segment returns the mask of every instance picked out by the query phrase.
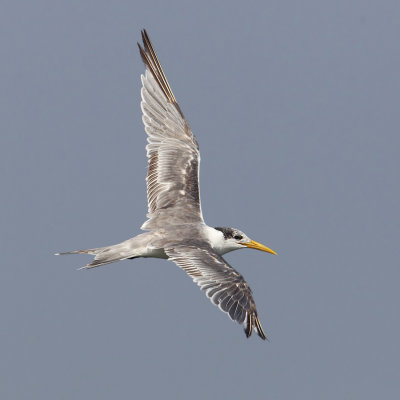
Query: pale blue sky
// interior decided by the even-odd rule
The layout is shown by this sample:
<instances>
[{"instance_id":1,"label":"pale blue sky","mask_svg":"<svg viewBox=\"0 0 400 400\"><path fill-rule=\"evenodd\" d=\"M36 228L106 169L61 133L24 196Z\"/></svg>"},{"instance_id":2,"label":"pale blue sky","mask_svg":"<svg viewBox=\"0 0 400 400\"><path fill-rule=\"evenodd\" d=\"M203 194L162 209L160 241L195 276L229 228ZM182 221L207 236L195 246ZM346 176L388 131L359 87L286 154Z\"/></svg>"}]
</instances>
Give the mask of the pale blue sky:
<instances>
[{"instance_id":1,"label":"pale blue sky","mask_svg":"<svg viewBox=\"0 0 400 400\"><path fill-rule=\"evenodd\" d=\"M396 1L270 1L266 2L62 1L2 1L0 20L0 164L2 173L0 314L1 318L0 399L203 399L252 397L266 399L394 399L400 395L399 246L400 232L399 137L400 69L400 3ZM202 153L201 192L205 221L212 226L234 226L280 253L278 257L248 250L227 254L226 259L243 274L251 286L269 343L254 336L247 340L242 329L212 305L187 276L172 263L154 259L127 261L90 271L76 271L89 257L53 257L54 252L112 244L136 235L145 217L145 136L140 116L140 75L144 69L136 47L142 27L147 27L177 98L198 139Z\"/></svg>"}]
</instances>

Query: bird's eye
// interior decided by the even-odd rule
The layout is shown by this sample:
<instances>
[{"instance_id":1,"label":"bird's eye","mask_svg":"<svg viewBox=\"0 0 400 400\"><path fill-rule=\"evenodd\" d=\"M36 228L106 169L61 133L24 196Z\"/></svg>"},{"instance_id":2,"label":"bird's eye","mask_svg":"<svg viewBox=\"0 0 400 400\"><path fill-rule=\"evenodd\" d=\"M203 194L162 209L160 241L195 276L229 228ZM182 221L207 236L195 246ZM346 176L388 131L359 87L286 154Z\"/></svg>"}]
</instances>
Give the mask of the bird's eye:
<instances>
[{"instance_id":1,"label":"bird's eye","mask_svg":"<svg viewBox=\"0 0 400 400\"><path fill-rule=\"evenodd\" d=\"M235 235L234 238L236 240L240 240L244 238L240 235Z\"/></svg>"}]
</instances>

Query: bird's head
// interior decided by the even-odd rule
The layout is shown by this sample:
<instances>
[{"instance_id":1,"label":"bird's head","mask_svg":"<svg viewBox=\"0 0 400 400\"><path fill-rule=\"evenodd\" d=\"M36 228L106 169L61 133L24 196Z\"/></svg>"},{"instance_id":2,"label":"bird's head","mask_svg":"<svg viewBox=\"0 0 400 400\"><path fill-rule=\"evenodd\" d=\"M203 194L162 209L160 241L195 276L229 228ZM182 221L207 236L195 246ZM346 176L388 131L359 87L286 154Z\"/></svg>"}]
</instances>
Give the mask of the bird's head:
<instances>
[{"instance_id":1,"label":"bird's head","mask_svg":"<svg viewBox=\"0 0 400 400\"><path fill-rule=\"evenodd\" d=\"M220 255L234 250L245 248L250 248L255 249L277 255L277 253L271 249L251 239L245 234L241 231L237 229L233 228L219 227L215 227L216 230L222 232L223 236L223 241L220 247Z\"/></svg>"}]
</instances>

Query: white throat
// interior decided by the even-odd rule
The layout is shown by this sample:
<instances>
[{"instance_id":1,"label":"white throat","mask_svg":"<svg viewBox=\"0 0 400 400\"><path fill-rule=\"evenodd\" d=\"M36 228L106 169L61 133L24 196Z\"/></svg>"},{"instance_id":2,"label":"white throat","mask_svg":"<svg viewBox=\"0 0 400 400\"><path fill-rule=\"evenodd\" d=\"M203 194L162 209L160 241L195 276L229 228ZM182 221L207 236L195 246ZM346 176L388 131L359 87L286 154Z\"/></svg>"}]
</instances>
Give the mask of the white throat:
<instances>
[{"instance_id":1,"label":"white throat","mask_svg":"<svg viewBox=\"0 0 400 400\"><path fill-rule=\"evenodd\" d=\"M236 250L239 248L236 243L230 243L224 238L224 234L220 231L208 226L206 226L205 234L207 238L210 242L212 247L219 255L223 255L231 251Z\"/></svg>"}]
</instances>

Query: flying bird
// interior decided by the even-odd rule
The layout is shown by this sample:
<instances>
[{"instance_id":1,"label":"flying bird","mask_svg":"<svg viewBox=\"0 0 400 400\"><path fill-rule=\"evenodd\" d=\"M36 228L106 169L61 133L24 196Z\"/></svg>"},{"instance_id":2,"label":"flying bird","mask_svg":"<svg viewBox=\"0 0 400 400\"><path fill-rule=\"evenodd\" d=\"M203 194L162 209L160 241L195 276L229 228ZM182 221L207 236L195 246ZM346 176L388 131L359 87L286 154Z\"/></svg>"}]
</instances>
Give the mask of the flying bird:
<instances>
[{"instance_id":1,"label":"flying bird","mask_svg":"<svg viewBox=\"0 0 400 400\"><path fill-rule=\"evenodd\" d=\"M138 43L140 54L145 66L145 74L141 76L141 102L142 116L148 143L146 147L148 160L147 182L148 218L140 228L146 232L115 245L56 254L90 254L95 256L93 261L81 268L88 269L122 260L143 257L153 257L171 260L188 274L206 294L208 298L233 320L243 325L246 336L250 338L253 328L264 341L266 337L260 322L251 289L241 274L229 265L221 255L237 249L250 248L276 254L273 250L251 239L238 229L223 227L211 227L205 224L201 209L199 187L199 170L200 156L198 143L171 89L146 30L142 30L143 46Z\"/></svg>"}]
</instances>

